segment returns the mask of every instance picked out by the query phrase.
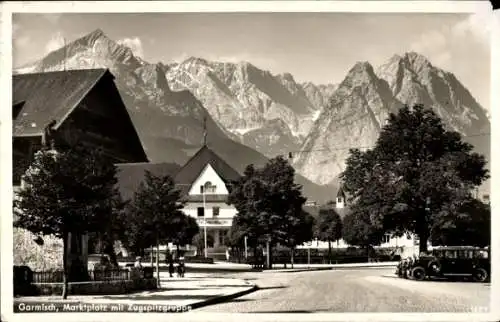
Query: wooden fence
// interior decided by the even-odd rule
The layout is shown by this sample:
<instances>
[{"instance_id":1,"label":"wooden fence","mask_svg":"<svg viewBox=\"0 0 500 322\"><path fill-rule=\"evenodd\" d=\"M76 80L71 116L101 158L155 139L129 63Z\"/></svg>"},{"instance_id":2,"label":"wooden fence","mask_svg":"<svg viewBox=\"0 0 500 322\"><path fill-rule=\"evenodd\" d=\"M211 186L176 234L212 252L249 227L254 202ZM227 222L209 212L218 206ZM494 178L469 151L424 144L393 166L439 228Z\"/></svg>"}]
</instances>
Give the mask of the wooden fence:
<instances>
[{"instance_id":1,"label":"wooden fence","mask_svg":"<svg viewBox=\"0 0 500 322\"><path fill-rule=\"evenodd\" d=\"M114 270L92 270L88 272L88 281L111 281L130 280L130 271L125 269L116 269ZM38 272L33 272L33 276L32 283L63 283L63 271L40 271Z\"/></svg>"}]
</instances>

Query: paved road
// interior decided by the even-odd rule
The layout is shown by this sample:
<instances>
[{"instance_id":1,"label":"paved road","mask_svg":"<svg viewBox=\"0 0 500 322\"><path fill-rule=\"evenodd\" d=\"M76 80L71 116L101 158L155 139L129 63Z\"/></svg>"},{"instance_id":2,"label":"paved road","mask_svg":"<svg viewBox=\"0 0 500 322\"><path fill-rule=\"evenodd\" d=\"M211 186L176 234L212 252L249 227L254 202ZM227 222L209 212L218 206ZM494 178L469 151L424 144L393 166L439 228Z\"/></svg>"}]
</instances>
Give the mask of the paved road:
<instances>
[{"instance_id":1,"label":"paved road","mask_svg":"<svg viewBox=\"0 0 500 322\"><path fill-rule=\"evenodd\" d=\"M228 302L203 308L195 311L244 313L248 312L269 313L286 312L290 313L327 312L467 312L484 313L488 312L490 288L489 284L466 282L425 281L421 282L396 278L392 268L376 269L338 270L292 273L237 273L233 275L251 280L259 286L261 290L233 300Z\"/></svg>"}]
</instances>

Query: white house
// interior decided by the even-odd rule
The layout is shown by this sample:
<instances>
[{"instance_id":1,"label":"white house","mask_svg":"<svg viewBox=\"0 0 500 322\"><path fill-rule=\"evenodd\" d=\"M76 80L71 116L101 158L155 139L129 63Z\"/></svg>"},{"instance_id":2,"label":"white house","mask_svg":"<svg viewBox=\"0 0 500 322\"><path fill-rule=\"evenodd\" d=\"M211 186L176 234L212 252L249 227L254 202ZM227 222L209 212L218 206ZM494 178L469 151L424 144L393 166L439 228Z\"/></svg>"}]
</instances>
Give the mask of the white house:
<instances>
[{"instance_id":1,"label":"white house","mask_svg":"<svg viewBox=\"0 0 500 322\"><path fill-rule=\"evenodd\" d=\"M238 180L240 178L240 174L215 153L205 145L179 170L175 177L175 181L187 201L183 211L187 215L196 218L202 234L206 231L211 238L207 238L208 242L207 248L209 253L218 248L224 246L233 219L237 213L235 207L227 204L227 200L229 193L231 182Z\"/></svg>"},{"instance_id":2,"label":"white house","mask_svg":"<svg viewBox=\"0 0 500 322\"><path fill-rule=\"evenodd\" d=\"M119 170L118 175L120 193L126 199L132 198L144 178L145 170L157 176L169 175L174 179L176 186L181 192L181 196L186 202L182 211L187 215L197 219L200 230L200 237L204 240L205 230L207 235L207 252L209 257L217 254L225 256L225 240L237 211L234 207L227 204L227 199L229 194L231 182L239 179L241 175L205 144L182 166L171 163L142 163L122 164L118 165ZM186 249L191 254L197 249L191 245L187 245ZM165 253L167 244L159 248ZM168 249L175 249L175 245L169 244Z\"/></svg>"}]
</instances>

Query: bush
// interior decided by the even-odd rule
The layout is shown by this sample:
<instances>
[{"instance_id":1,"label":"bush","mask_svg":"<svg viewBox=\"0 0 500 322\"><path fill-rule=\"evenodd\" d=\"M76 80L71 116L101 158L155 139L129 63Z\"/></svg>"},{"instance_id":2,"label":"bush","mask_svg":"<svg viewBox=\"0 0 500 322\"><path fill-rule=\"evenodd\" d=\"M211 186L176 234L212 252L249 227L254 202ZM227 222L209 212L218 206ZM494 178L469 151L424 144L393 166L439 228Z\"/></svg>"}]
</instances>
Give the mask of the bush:
<instances>
[{"instance_id":1,"label":"bush","mask_svg":"<svg viewBox=\"0 0 500 322\"><path fill-rule=\"evenodd\" d=\"M30 290L32 285L33 279L33 273L31 269L27 266L14 266L13 269L14 295L25 295L30 294Z\"/></svg>"},{"instance_id":2,"label":"bush","mask_svg":"<svg viewBox=\"0 0 500 322\"><path fill-rule=\"evenodd\" d=\"M214 263L214 259L210 257L206 258L201 256L186 256L185 258L185 262L188 263L201 263L212 264Z\"/></svg>"},{"instance_id":3,"label":"bush","mask_svg":"<svg viewBox=\"0 0 500 322\"><path fill-rule=\"evenodd\" d=\"M153 274L154 268L152 267L144 267L143 270L143 275L144 273L143 277L146 279L150 279L153 278Z\"/></svg>"}]
</instances>

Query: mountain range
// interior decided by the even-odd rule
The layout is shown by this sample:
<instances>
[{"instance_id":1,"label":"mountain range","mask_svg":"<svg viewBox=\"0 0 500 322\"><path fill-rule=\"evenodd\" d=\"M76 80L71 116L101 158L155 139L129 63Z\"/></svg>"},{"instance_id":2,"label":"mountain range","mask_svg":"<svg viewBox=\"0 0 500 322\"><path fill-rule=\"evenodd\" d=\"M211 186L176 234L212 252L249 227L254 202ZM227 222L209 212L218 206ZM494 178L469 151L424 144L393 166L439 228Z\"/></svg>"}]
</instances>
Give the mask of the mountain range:
<instances>
[{"instance_id":1,"label":"mountain range","mask_svg":"<svg viewBox=\"0 0 500 322\"><path fill-rule=\"evenodd\" d=\"M203 118L207 119L208 145L240 172L247 164L263 165L268 158L292 152L292 162L298 173L297 180L303 186L304 194L313 200L324 202L334 197L338 180L350 147L368 147L373 145L387 116L404 104L422 103L434 109L448 127L468 136L480 133L489 133L490 123L488 114L454 75L433 65L423 56L413 52L392 56L384 65L374 68L369 62L359 62L354 65L340 84L298 83L290 73L275 74L257 67L248 62L233 63L208 61L202 58L192 57L176 63L149 63L133 54L131 49L107 37L102 30L97 29L36 61L16 69L15 73L23 73L86 68L109 68L116 78L117 86L130 113L149 158L153 162L172 162L183 164L201 145L203 134ZM489 158L489 136L474 136L467 139Z\"/></svg>"}]
</instances>

